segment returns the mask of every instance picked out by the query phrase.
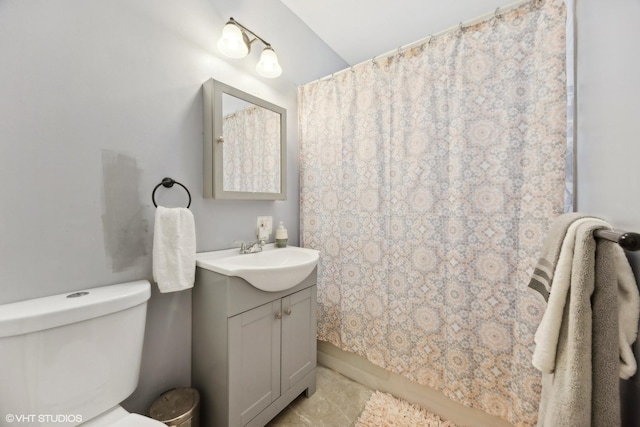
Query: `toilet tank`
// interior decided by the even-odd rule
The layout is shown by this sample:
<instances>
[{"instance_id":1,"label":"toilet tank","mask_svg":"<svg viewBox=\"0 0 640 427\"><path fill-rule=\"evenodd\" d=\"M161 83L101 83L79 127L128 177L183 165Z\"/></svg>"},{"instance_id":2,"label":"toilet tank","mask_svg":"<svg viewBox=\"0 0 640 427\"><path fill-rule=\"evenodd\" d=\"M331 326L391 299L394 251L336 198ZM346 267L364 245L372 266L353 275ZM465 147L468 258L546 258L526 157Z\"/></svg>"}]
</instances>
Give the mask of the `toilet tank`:
<instances>
[{"instance_id":1,"label":"toilet tank","mask_svg":"<svg viewBox=\"0 0 640 427\"><path fill-rule=\"evenodd\" d=\"M0 306L0 425L13 419L13 424L38 426L42 425L75 426L119 404L135 390L138 381L144 334L147 301L150 296L150 282L136 281L8 304Z\"/></svg>"}]
</instances>

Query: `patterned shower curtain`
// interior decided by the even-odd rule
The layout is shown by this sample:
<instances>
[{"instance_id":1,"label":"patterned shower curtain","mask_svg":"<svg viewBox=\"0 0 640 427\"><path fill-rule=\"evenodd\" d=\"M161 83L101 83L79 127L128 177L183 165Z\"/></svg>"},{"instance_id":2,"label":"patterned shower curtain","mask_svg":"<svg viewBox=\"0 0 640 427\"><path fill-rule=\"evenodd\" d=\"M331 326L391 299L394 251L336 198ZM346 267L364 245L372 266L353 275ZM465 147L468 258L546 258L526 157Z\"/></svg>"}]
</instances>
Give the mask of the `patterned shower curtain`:
<instances>
[{"instance_id":1,"label":"patterned shower curtain","mask_svg":"<svg viewBox=\"0 0 640 427\"><path fill-rule=\"evenodd\" d=\"M223 151L223 182L225 191L256 192L279 192L281 183L280 170L280 157L273 154L280 153L280 115L262 107L251 106L223 116L223 125L225 140Z\"/></svg>"},{"instance_id":2,"label":"patterned shower curtain","mask_svg":"<svg viewBox=\"0 0 640 427\"><path fill-rule=\"evenodd\" d=\"M388 58L379 59L299 88L302 245L322 251L318 282L318 338L365 357L372 363L438 390L457 402L497 415L518 426L535 426L540 389L539 373L531 366L534 333L544 309L525 289L550 218L563 213L564 201L566 132L565 9L561 0L529 3L496 18L442 36Z\"/></svg>"}]
</instances>

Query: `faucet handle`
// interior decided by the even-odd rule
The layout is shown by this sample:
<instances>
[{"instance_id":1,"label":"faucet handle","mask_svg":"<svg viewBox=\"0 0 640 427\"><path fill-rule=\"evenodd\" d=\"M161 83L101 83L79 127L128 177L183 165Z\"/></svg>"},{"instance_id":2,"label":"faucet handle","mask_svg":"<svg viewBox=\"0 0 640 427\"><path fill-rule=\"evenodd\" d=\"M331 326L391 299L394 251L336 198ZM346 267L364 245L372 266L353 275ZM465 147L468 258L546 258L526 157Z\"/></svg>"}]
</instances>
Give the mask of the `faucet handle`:
<instances>
[{"instance_id":1,"label":"faucet handle","mask_svg":"<svg viewBox=\"0 0 640 427\"><path fill-rule=\"evenodd\" d=\"M232 243L238 247L238 245L240 249L240 253L242 254L246 252L246 242L242 240L236 240Z\"/></svg>"}]
</instances>

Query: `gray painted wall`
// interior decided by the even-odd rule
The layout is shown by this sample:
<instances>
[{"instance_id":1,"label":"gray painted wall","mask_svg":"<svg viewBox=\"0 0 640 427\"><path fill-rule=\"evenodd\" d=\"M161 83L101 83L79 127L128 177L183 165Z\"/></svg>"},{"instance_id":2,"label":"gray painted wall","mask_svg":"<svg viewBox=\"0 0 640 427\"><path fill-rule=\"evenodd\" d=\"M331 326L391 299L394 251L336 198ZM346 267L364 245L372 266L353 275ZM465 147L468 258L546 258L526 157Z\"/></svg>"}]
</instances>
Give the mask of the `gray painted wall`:
<instances>
[{"instance_id":1,"label":"gray painted wall","mask_svg":"<svg viewBox=\"0 0 640 427\"><path fill-rule=\"evenodd\" d=\"M231 247L234 239L253 240L257 215L270 215L287 225L291 242L297 242L299 233L298 141L296 87L347 65L277 0L252 1L246 0L101 0L88 2L83 0L1 0L0 5L0 217L0 304L143 278L151 279L151 251L154 211L150 193L163 177L169 176L189 187L193 200L191 208L196 220L198 252ZM212 77L288 109L288 200L280 202L211 200L202 198L202 158L203 130L201 84ZM190 385L191 291L159 295L155 286L149 305L143 364L139 387L125 407L144 413L153 399L167 388ZM284 70L283 77L273 80L260 78L254 70L262 45L257 44L249 58L234 61L218 54L215 45L225 22L231 15L274 45ZM177 186L173 190L158 189L157 201L164 206L184 206L187 195Z\"/></svg>"},{"instance_id":2,"label":"gray painted wall","mask_svg":"<svg viewBox=\"0 0 640 427\"><path fill-rule=\"evenodd\" d=\"M640 2L633 0L594 1L577 0L578 45L577 78L578 111L577 158L578 210L603 217L613 225L625 230L640 232L640 144L638 140L640 135L640 81L637 76L640 65L637 42L640 38ZM631 380L622 382L623 398L623 426L640 426L640 375L636 374ZM640 284L640 255L631 252L629 256L638 280ZM635 352L637 358L640 353L640 345L636 341Z\"/></svg>"}]
</instances>

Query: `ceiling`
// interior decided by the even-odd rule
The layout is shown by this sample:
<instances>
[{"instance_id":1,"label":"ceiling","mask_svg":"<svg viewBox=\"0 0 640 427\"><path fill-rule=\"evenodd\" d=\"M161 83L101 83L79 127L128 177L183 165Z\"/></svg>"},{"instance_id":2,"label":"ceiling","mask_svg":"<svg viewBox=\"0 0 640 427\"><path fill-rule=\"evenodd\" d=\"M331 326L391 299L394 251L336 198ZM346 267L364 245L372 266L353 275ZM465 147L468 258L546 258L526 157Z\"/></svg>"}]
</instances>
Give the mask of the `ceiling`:
<instances>
[{"instance_id":1,"label":"ceiling","mask_svg":"<svg viewBox=\"0 0 640 427\"><path fill-rule=\"evenodd\" d=\"M498 6L505 7L514 1L496 0L319 0L315 1L305 0L280 0L349 65L354 65L397 48L477 17L494 11Z\"/></svg>"}]
</instances>

